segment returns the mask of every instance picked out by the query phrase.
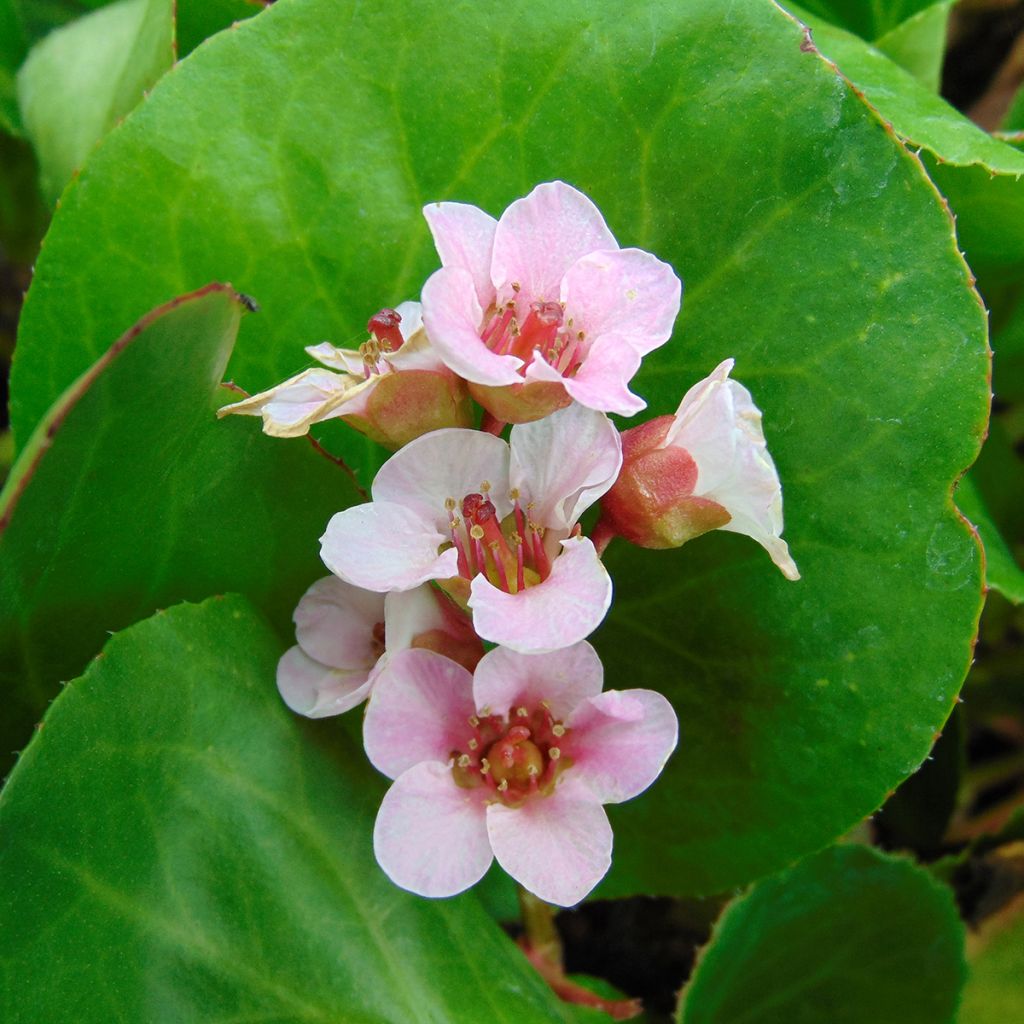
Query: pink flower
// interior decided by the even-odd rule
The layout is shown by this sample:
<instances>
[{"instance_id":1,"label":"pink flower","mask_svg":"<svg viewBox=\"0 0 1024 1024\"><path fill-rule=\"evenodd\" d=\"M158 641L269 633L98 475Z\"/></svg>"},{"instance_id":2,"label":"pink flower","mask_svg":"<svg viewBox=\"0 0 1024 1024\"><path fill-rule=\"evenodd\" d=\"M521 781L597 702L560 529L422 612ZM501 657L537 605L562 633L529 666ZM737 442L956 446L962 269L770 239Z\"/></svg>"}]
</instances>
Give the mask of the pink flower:
<instances>
[{"instance_id":1,"label":"pink flower","mask_svg":"<svg viewBox=\"0 0 1024 1024\"><path fill-rule=\"evenodd\" d=\"M327 342L305 348L307 353L330 369L310 368L269 390L217 410L219 418L229 414L262 415L264 433L278 437L304 436L313 424L340 417L368 437L394 450L421 434L447 426L467 426L472 422L464 383L453 374L432 349L423 330L419 303L405 302L395 310L381 310L368 322L369 339L358 350L340 349Z\"/></svg>"},{"instance_id":2,"label":"pink flower","mask_svg":"<svg viewBox=\"0 0 1024 1024\"><path fill-rule=\"evenodd\" d=\"M453 371L470 382L470 393L496 418L507 423L538 419L573 400L595 410L631 415L645 408L645 403L627 388L644 355L668 341L681 303L681 283L670 267L642 249L620 249L597 208L585 195L561 181L538 185L527 197L514 201L497 221L471 204L434 203L423 209L443 266L427 281L422 294L424 323L438 354Z\"/></svg>"},{"instance_id":3,"label":"pink flower","mask_svg":"<svg viewBox=\"0 0 1024 1024\"><path fill-rule=\"evenodd\" d=\"M587 636L601 621L611 601L611 582L591 541L575 530L578 519L614 482L622 461L618 433L604 415L574 404L539 422L513 427L509 443L486 432L454 429L438 431L415 440L390 458L372 482L372 501L335 514L322 538L322 558L332 572L356 586L380 592L407 590L434 579L472 610L475 630L484 639L522 651L537 652L568 646Z\"/></svg>"},{"instance_id":4,"label":"pink flower","mask_svg":"<svg viewBox=\"0 0 1024 1024\"><path fill-rule=\"evenodd\" d=\"M786 577L795 581L800 575L781 534L783 528L781 484L764 438L760 414L747 388L728 378L735 360L723 361L709 377L693 386L685 395L675 415L659 417L623 433L623 470L602 502L602 516L595 535L602 550L613 534L648 548L673 548L713 528L746 534L763 546Z\"/></svg>"},{"instance_id":5,"label":"pink flower","mask_svg":"<svg viewBox=\"0 0 1024 1024\"><path fill-rule=\"evenodd\" d=\"M356 588L334 576L316 581L301 599L294 614L297 644L288 650L278 662L277 685L283 699L291 709L312 719L341 714L365 700L388 657L395 652L415 647L437 651L472 670L483 654L483 647L464 614L443 594L425 585L403 593L385 595Z\"/></svg>"},{"instance_id":6,"label":"pink flower","mask_svg":"<svg viewBox=\"0 0 1024 1024\"><path fill-rule=\"evenodd\" d=\"M612 832L602 804L627 801L645 790L659 774L677 742L677 721L671 705L660 693L641 689L602 692L603 669L592 646L583 642L550 654L529 656L498 648L484 656L473 675L457 664L428 652L410 651L397 654L380 674L364 721L364 742L372 764L395 781L383 800L375 825L374 846L378 863L397 885L424 896L439 897L458 893L481 879L495 856L504 870L543 900L568 907L582 899L604 875L611 863Z\"/></svg>"}]
</instances>

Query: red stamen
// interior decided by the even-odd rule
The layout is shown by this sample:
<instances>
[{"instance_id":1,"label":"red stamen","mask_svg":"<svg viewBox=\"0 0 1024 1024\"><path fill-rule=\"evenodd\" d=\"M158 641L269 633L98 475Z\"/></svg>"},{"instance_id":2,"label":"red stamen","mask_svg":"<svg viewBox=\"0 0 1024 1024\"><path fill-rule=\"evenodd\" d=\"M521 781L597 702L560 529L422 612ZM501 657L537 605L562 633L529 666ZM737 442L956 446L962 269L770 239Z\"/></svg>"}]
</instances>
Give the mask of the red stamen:
<instances>
[{"instance_id":1,"label":"red stamen","mask_svg":"<svg viewBox=\"0 0 1024 1024\"><path fill-rule=\"evenodd\" d=\"M381 345L382 351L393 352L400 350L404 342L399 326L402 319L400 314L394 309L384 308L370 318L367 324L367 330Z\"/></svg>"}]
</instances>

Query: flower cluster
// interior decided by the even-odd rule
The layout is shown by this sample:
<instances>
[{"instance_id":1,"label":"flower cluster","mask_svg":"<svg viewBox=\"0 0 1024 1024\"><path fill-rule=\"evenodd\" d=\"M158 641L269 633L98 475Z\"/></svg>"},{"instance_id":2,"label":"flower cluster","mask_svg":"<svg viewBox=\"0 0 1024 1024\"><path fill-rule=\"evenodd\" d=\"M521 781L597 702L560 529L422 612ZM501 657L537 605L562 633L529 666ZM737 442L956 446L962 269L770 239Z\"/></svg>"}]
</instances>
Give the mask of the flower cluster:
<instances>
[{"instance_id":1,"label":"flower cluster","mask_svg":"<svg viewBox=\"0 0 1024 1024\"><path fill-rule=\"evenodd\" d=\"M494 859L535 896L558 905L576 904L601 880L611 863L612 833L603 805L632 799L654 782L677 743L677 719L667 698L649 689L603 690L603 667L588 639L612 604L612 583L600 557L614 536L650 549L676 547L708 530L725 529L752 536L790 580L800 577L782 536L781 487L751 394L731 378L731 358L686 393L677 411L619 433L607 414L634 415L646 406L628 387L643 358L669 341L679 311L682 285L670 266L640 249L620 248L592 201L563 182L550 182L511 204L498 220L472 206L444 201L424 210L442 265L424 284L421 299L375 313L359 349L339 349L326 342L306 349L321 365L219 412L262 415L266 433L287 438L307 433L311 425L336 416L395 451L374 478L369 502L336 513L321 539L321 557L332 575L313 584L295 609L296 643L278 663L278 688L291 709L313 718L337 714L366 701L364 740L368 758L392 782L373 830L377 861L397 885L426 896L450 896L478 882ZM582 514L601 503L591 537L581 530Z\"/></svg>"}]
</instances>

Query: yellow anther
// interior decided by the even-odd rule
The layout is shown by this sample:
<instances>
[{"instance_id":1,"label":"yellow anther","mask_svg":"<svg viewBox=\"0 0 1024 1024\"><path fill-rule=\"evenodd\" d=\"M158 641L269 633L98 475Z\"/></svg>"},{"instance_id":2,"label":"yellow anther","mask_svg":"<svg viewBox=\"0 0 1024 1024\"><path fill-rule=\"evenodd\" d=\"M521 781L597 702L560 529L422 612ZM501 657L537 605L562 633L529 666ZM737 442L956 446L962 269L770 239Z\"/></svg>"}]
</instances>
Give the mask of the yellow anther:
<instances>
[{"instance_id":1,"label":"yellow anther","mask_svg":"<svg viewBox=\"0 0 1024 1024\"><path fill-rule=\"evenodd\" d=\"M547 699L543 699L539 702L539 706L546 710L550 710L550 703Z\"/></svg>"},{"instance_id":2,"label":"yellow anther","mask_svg":"<svg viewBox=\"0 0 1024 1024\"><path fill-rule=\"evenodd\" d=\"M457 763L460 768L466 768L470 766L471 760L469 756L463 753L458 759Z\"/></svg>"},{"instance_id":3,"label":"yellow anther","mask_svg":"<svg viewBox=\"0 0 1024 1024\"><path fill-rule=\"evenodd\" d=\"M480 770L481 774L485 775L489 773L490 767L489 760L486 758L482 758L480 762Z\"/></svg>"},{"instance_id":4,"label":"yellow anther","mask_svg":"<svg viewBox=\"0 0 1024 1024\"><path fill-rule=\"evenodd\" d=\"M518 488L512 488L509 492L509 496L510 500L514 501L518 500L520 496L520 492Z\"/></svg>"},{"instance_id":5,"label":"yellow anther","mask_svg":"<svg viewBox=\"0 0 1024 1024\"><path fill-rule=\"evenodd\" d=\"M527 774L531 776L535 776L539 774L539 769L535 764L531 764L527 766Z\"/></svg>"},{"instance_id":6,"label":"yellow anther","mask_svg":"<svg viewBox=\"0 0 1024 1024\"><path fill-rule=\"evenodd\" d=\"M453 497L449 497L445 499L445 508L450 512L455 510L457 506L457 502Z\"/></svg>"},{"instance_id":7,"label":"yellow anther","mask_svg":"<svg viewBox=\"0 0 1024 1024\"><path fill-rule=\"evenodd\" d=\"M479 718L475 715L471 715L468 719L468 723L471 727L476 728L479 724Z\"/></svg>"},{"instance_id":8,"label":"yellow anther","mask_svg":"<svg viewBox=\"0 0 1024 1024\"><path fill-rule=\"evenodd\" d=\"M497 787L499 792L503 792L507 791L508 787L508 780L503 778Z\"/></svg>"},{"instance_id":9,"label":"yellow anther","mask_svg":"<svg viewBox=\"0 0 1024 1024\"><path fill-rule=\"evenodd\" d=\"M512 290L517 293L521 290L521 286L519 282L512 282L511 285Z\"/></svg>"},{"instance_id":10,"label":"yellow anther","mask_svg":"<svg viewBox=\"0 0 1024 1024\"><path fill-rule=\"evenodd\" d=\"M526 707L522 706L516 708L516 715L520 717L528 717L528 711Z\"/></svg>"},{"instance_id":11,"label":"yellow anther","mask_svg":"<svg viewBox=\"0 0 1024 1024\"><path fill-rule=\"evenodd\" d=\"M467 745L470 750L476 750L478 746L478 741L474 738L469 738Z\"/></svg>"},{"instance_id":12,"label":"yellow anther","mask_svg":"<svg viewBox=\"0 0 1024 1024\"><path fill-rule=\"evenodd\" d=\"M476 540L481 540L484 536L484 530L480 525L476 524L470 528L470 536Z\"/></svg>"},{"instance_id":13,"label":"yellow anther","mask_svg":"<svg viewBox=\"0 0 1024 1024\"><path fill-rule=\"evenodd\" d=\"M480 490L483 495L485 495L490 492L491 487L491 483L485 479L480 486Z\"/></svg>"},{"instance_id":14,"label":"yellow anther","mask_svg":"<svg viewBox=\"0 0 1024 1024\"><path fill-rule=\"evenodd\" d=\"M548 753L550 760L555 761L560 760L561 752L559 747L550 747Z\"/></svg>"},{"instance_id":15,"label":"yellow anther","mask_svg":"<svg viewBox=\"0 0 1024 1024\"><path fill-rule=\"evenodd\" d=\"M564 725L557 723L552 726L552 734L557 737L563 737L566 731Z\"/></svg>"}]
</instances>

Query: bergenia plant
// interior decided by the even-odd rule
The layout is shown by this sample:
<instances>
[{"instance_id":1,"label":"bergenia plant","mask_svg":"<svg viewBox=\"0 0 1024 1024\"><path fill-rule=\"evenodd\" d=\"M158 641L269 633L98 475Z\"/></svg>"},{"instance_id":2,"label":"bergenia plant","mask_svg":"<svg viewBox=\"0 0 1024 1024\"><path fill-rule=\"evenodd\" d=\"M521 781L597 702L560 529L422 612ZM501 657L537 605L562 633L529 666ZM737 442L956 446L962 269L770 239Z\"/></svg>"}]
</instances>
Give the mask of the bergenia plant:
<instances>
[{"instance_id":1,"label":"bergenia plant","mask_svg":"<svg viewBox=\"0 0 1024 1024\"><path fill-rule=\"evenodd\" d=\"M0 649L0 1022L357 1021L367 1024L556 1024L640 1015L651 1024L1003 1024L1024 1019L1024 871L1019 864L1024 781L1024 488L1024 116L1003 0L805 0L441 3L0 0L0 395ZM998 29L1009 56L1001 74L971 49L975 25Z\"/></svg>"}]
</instances>

